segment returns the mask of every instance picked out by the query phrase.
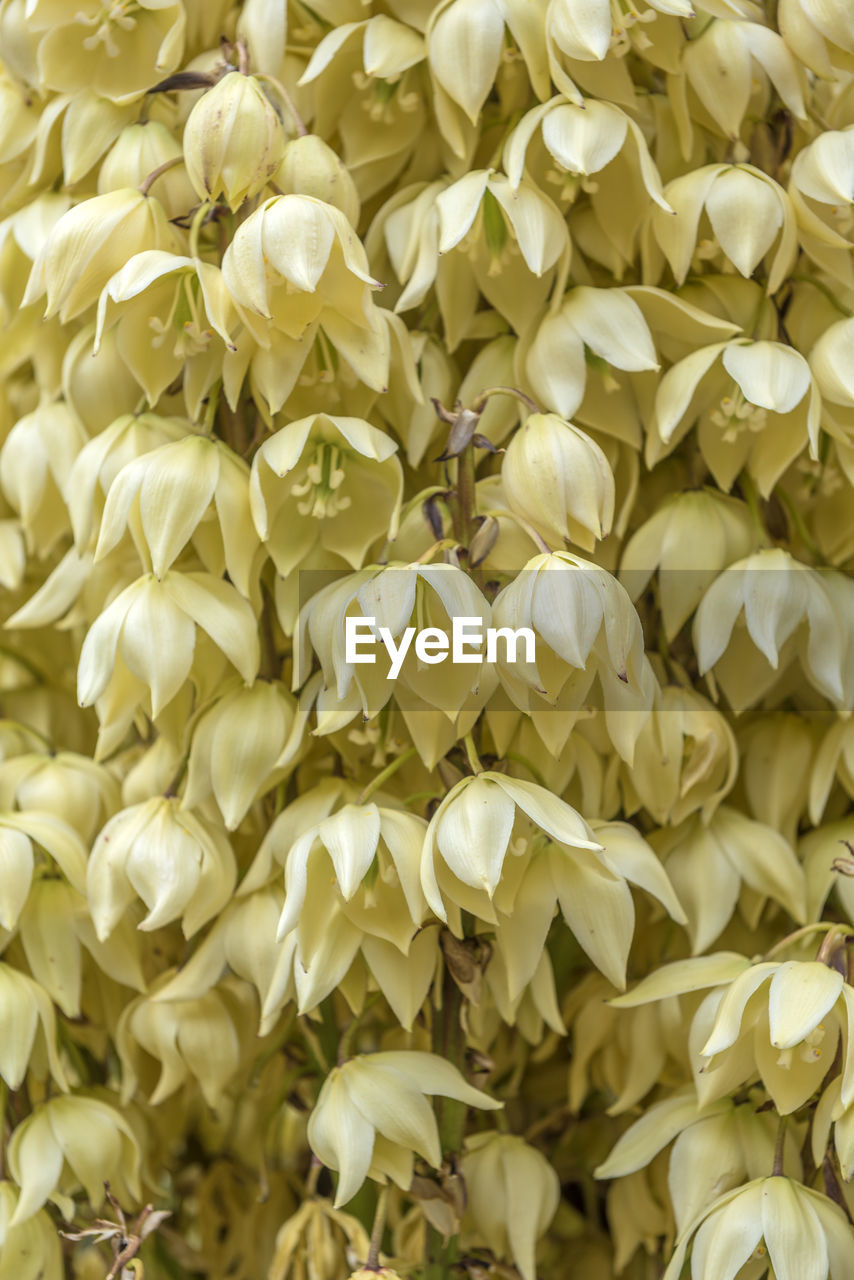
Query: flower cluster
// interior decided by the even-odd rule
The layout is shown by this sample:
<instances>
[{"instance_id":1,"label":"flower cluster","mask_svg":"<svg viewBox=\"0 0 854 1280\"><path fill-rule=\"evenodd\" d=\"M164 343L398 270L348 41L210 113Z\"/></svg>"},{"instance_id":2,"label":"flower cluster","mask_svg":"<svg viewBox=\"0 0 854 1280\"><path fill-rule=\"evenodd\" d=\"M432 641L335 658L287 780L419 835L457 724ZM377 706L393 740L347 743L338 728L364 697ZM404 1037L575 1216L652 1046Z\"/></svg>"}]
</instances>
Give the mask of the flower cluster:
<instances>
[{"instance_id":1,"label":"flower cluster","mask_svg":"<svg viewBox=\"0 0 854 1280\"><path fill-rule=\"evenodd\" d=\"M854 1248L854 17L844 0L0 0L0 1280L397 1280L681 1280L848 1280Z\"/></svg>"}]
</instances>

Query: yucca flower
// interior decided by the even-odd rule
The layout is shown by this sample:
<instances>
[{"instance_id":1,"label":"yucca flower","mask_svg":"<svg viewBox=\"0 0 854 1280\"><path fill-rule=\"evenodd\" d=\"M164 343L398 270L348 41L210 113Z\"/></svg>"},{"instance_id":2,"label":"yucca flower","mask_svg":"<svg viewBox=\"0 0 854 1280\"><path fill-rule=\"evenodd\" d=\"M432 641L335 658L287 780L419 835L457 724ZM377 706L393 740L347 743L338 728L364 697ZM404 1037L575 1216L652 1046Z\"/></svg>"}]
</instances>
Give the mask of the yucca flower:
<instances>
[{"instance_id":1,"label":"yucca flower","mask_svg":"<svg viewBox=\"0 0 854 1280\"><path fill-rule=\"evenodd\" d=\"M490 1111L503 1105L468 1084L456 1068L435 1054L411 1050L402 1050L360 1055L332 1069L324 1083L308 1124L308 1140L317 1157L327 1166L340 1172L335 1200L335 1208L350 1201L368 1176L382 1182L389 1178L405 1190L411 1182L415 1152L437 1169L442 1159L436 1119L426 1097L437 1095Z\"/></svg>"}]
</instances>

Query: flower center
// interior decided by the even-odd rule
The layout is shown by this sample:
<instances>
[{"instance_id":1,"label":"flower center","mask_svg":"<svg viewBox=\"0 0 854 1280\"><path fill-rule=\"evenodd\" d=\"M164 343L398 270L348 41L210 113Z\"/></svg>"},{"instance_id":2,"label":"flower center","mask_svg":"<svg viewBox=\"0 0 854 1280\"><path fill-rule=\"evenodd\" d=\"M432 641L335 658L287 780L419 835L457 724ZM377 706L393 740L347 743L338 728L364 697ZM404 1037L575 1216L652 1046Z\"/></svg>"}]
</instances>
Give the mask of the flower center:
<instances>
[{"instance_id":1,"label":"flower center","mask_svg":"<svg viewBox=\"0 0 854 1280\"><path fill-rule=\"evenodd\" d=\"M711 422L723 429L723 440L728 443L734 443L740 434L746 431L757 433L763 430L766 424L767 413L765 409L757 407L746 401L740 389L733 387L732 393L724 396L720 402L719 407L710 414Z\"/></svg>"},{"instance_id":2,"label":"flower center","mask_svg":"<svg viewBox=\"0 0 854 1280\"><path fill-rule=\"evenodd\" d=\"M117 57L120 53L120 49L114 38L113 27L118 27L126 31L133 30L136 24L136 14L140 7L137 0L114 0L110 4L103 6L98 17L92 20L81 15L77 19L95 27L94 32L83 40L83 47L89 51L95 50L99 44L103 44L105 53L110 57Z\"/></svg>"},{"instance_id":3,"label":"flower center","mask_svg":"<svg viewBox=\"0 0 854 1280\"><path fill-rule=\"evenodd\" d=\"M333 517L351 506L351 498L337 493L345 478L345 471L339 466L343 451L329 443L322 443L317 448L302 480L291 485L291 493L302 500L296 506L300 515L321 519Z\"/></svg>"}]
</instances>

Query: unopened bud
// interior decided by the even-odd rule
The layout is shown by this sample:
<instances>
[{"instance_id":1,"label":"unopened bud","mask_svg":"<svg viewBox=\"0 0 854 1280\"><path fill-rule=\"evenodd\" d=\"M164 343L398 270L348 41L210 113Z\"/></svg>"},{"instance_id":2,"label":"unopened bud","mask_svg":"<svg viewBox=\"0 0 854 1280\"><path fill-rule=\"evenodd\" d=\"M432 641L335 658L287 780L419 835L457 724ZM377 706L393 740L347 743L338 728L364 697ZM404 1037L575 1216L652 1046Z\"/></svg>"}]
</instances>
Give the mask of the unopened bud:
<instances>
[{"instance_id":1,"label":"unopened bud","mask_svg":"<svg viewBox=\"0 0 854 1280\"><path fill-rule=\"evenodd\" d=\"M186 123L184 134L184 154L188 174L195 190L201 199L224 198L233 212L248 198L261 192L281 161L284 145L284 134L279 116L256 79L236 72L227 74L195 104Z\"/></svg>"},{"instance_id":2,"label":"unopened bud","mask_svg":"<svg viewBox=\"0 0 854 1280\"><path fill-rule=\"evenodd\" d=\"M275 176L276 185L284 192L312 196L339 209L352 225L356 226L360 211L360 200L353 178L335 151L317 135L307 134L290 140L285 146L281 164Z\"/></svg>"},{"instance_id":3,"label":"unopened bud","mask_svg":"<svg viewBox=\"0 0 854 1280\"><path fill-rule=\"evenodd\" d=\"M502 480L510 509L555 542L572 541L586 550L592 550L596 540L608 535L613 518L615 494L613 474L602 450L587 434L553 414L533 414L514 436L507 450L502 469Z\"/></svg>"}]
</instances>

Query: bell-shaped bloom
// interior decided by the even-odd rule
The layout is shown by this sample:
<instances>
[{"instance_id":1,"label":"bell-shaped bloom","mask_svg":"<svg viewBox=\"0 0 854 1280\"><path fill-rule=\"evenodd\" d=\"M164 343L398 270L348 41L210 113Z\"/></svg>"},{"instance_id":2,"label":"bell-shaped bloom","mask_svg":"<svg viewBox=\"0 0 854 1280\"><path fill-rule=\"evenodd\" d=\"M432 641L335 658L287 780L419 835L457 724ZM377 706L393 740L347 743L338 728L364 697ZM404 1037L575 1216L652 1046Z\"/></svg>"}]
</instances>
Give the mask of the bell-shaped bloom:
<instances>
[{"instance_id":1,"label":"bell-shaped bloom","mask_svg":"<svg viewBox=\"0 0 854 1280\"><path fill-rule=\"evenodd\" d=\"M709 489L685 492L667 499L660 507L628 540L622 554L619 577L634 602L641 597L656 569L662 619L668 641L672 641L700 601L705 591L724 568L748 555L755 545L755 530L746 504Z\"/></svg>"},{"instance_id":2,"label":"bell-shaped bloom","mask_svg":"<svg viewBox=\"0 0 854 1280\"><path fill-rule=\"evenodd\" d=\"M686 44L682 59L685 76L705 109L729 138L737 139L758 76L769 79L789 110L800 120L806 119L798 66L781 35L769 28L753 21L733 21L719 15L706 25L698 37Z\"/></svg>"},{"instance_id":3,"label":"bell-shaped bloom","mask_svg":"<svg viewBox=\"0 0 854 1280\"><path fill-rule=\"evenodd\" d=\"M36 86L69 94L86 88L116 103L134 102L178 66L183 52L186 14L179 0L136 0L133 9L111 7L106 10L99 0L83 0L74 7L57 9L51 0L35 0L27 6L27 25L37 66Z\"/></svg>"},{"instance_id":4,"label":"bell-shaped bloom","mask_svg":"<svg viewBox=\"0 0 854 1280\"><path fill-rule=\"evenodd\" d=\"M542 100L549 92L544 33L540 12L533 21L525 11L527 5L519 0L450 0L434 9L427 24L427 51L431 72L441 92L460 107L471 124L477 125L481 110L494 84L504 54L507 28L524 61L535 92Z\"/></svg>"},{"instance_id":5,"label":"bell-shaped bloom","mask_svg":"<svg viewBox=\"0 0 854 1280\"><path fill-rule=\"evenodd\" d=\"M117 982L140 991L146 986L141 970L139 940L128 921L123 921L111 937L102 943L95 934L85 896L74 887L60 879L44 877L34 881L18 924L19 933L28 965L34 977L50 998L66 1016L73 1019L81 1017L81 1000L84 966L84 952L88 952L97 967Z\"/></svg>"},{"instance_id":6,"label":"bell-shaped bloom","mask_svg":"<svg viewBox=\"0 0 854 1280\"><path fill-rule=\"evenodd\" d=\"M256 77L230 71L196 101L184 126L183 147L187 172L199 199L217 200L222 197L234 213L245 200L262 192L280 163L285 143L284 133L279 115Z\"/></svg>"},{"instance_id":7,"label":"bell-shaped bloom","mask_svg":"<svg viewBox=\"0 0 854 1280\"><path fill-rule=\"evenodd\" d=\"M23 305L34 303L46 292L46 316L57 314L63 324L79 315L94 303L109 279L125 265L129 257L147 250L165 250L174 247L175 235L158 200L135 189L123 188L84 201L68 210L55 224L33 267Z\"/></svg>"},{"instance_id":8,"label":"bell-shaped bloom","mask_svg":"<svg viewBox=\"0 0 854 1280\"><path fill-rule=\"evenodd\" d=\"M1 1181L0 1186L0 1277L10 1280L63 1280L65 1269L59 1236L49 1215L43 1210L14 1226L10 1225L20 1194L11 1182Z\"/></svg>"},{"instance_id":9,"label":"bell-shaped bloom","mask_svg":"<svg viewBox=\"0 0 854 1280\"><path fill-rule=\"evenodd\" d=\"M246 999L241 1000L233 989L225 983L222 988L213 990L193 1000L159 1002L146 995L138 997L123 1009L116 1028L116 1048L122 1064L122 1098L126 1106L139 1086L139 1048L161 1064L161 1073L149 1101L155 1107L171 1096L189 1079L196 1080L208 1106L215 1109L222 1103L224 1091L240 1065L241 1036L252 1034L246 1015Z\"/></svg>"},{"instance_id":10,"label":"bell-shaped bloom","mask_svg":"<svg viewBox=\"0 0 854 1280\"><path fill-rule=\"evenodd\" d=\"M32 978L4 963L0 963L0 1075L10 1090L15 1091L20 1088L26 1074L38 1040L40 1049L44 1046L51 1075L61 1089L66 1090L68 1085L56 1045L56 1022L53 1004L41 985Z\"/></svg>"},{"instance_id":11,"label":"bell-shaped bloom","mask_svg":"<svg viewBox=\"0 0 854 1280\"><path fill-rule=\"evenodd\" d=\"M395 440L358 417L335 417L320 413L290 423L265 441L253 458L250 489L251 510L258 534L264 540L280 574L288 575L318 546L345 560L354 570L362 567L369 546L382 535L395 539L403 492L403 474Z\"/></svg>"},{"instance_id":12,"label":"bell-shaped bloom","mask_svg":"<svg viewBox=\"0 0 854 1280\"><path fill-rule=\"evenodd\" d=\"M669 684L658 691L652 713L639 729L632 761L624 764L620 775L626 812L632 814L643 806L658 823L676 824L698 810L706 822L734 785L738 774L738 751L734 733L726 717L705 698L691 689Z\"/></svg>"},{"instance_id":13,"label":"bell-shaped bloom","mask_svg":"<svg viewBox=\"0 0 854 1280\"><path fill-rule=\"evenodd\" d=\"M804 923L807 916L804 872L790 844L772 827L752 819L734 807L721 804L707 822L697 813L677 826L665 828L649 837L653 846L664 861L667 873L686 911L693 953L703 952L715 941L731 919L741 896L743 886L747 886L763 906L768 897L777 902L799 923ZM711 882L717 888L713 895L706 890Z\"/></svg>"},{"instance_id":14,"label":"bell-shaped bloom","mask_svg":"<svg viewBox=\"0 0 854 1280\"><path fill-rule=\"evenodd\" d=\"M807 446L811 457L817 458L821 399L806 359L792 347L778 342L739 339L699 348L677 362L665 373L655 393L654 430L647 441L647 460L650 466L682 439L699 416L698 441L704 458L720 488L729 490L741 469L746 468L766 498L784 471Z\"/></svg>"},{"instance_id":15,"label":"bell-shaped bloom","mask_svg":"<svg viewBox=\"0 0 854 1280\"><path fill-rule=\"evenodd\" d=\"M3 871L0 881L0 926L10 931L14 929L30 893L36 868L43 862L44 855L37 850L44 850L58 867L67 881L80 892L85 892L86 874L86 851L80 836L68 823L48 812L18 811L0 813L0 859Z\"/></svg>"},{"instance_id":16,"label":"bell-shaped bloom","mask_svg":"<svg viewBox=\"0 0 854 1280\"><path fill-rule=\"evenodd\" d=\"M854 280L850 258L850 238L854 222L854 128L849 125L840 130L826 129L800 151L793 162L788 190L798 221L798 236L803 249L816 266L834 280L849 287Z\"/></svg>"},{"instance_id":17,"label":"bell-shaped bloom","mask_svg":"<svg viewBox=\"0 0 854 1280\"><path fill-rule=\"evenodd\" d=\"M336 134L336 196L311 187L321 173L315 167L313 175L311 156L318 157L319 149L313 144L294 148L296 155L310 159L306 187L298 174L296 186L285 186L277 173L275 182L281 188L318 196L342 209L355 227L358 219L351 214L353 197L357 203L387 189L401 174L421 146L428 123L429 84L421 66L425 56L423 22L413 23L411 15L392 16L391 12L380 12L362 20L348 21L330 29L316 45L297 85L310 87L314 109L312 124L316 142ZM441 101L436 107L438 127L453 150L459 153L459 123ZM339 197L348 186L352 193L342 201ZM446 121L453 125L450 134L445 132ZM310 141L308 136L297 140L302 144ZM435 89L435 96L442 97L441 88Z\"/></svg>"},{"instance_id":18,"label":"bell-shaped bloom","mask_svg":"<svg viewBox=\"0 0 854 1280\"><path fill-rule=\"evenodd\" d=\"M15 1129L9 1142L7 1154L9 1171L21 1190L10 1226L24 1222L38 1212L49 1198L60 1201L66 1217L72 1216L74 1206L65 1191L81 1184L92 1207L97 1210L104 1201L104 1183L109 1183L117 1197L126 1203L138 1201L142 1194L139 1181L141 1153L131 1126L116 1108L97 1098L83 1095L53 1097L37 1106Z\"/></svg>"},{"instance_id":19,"label":"bell-shaped bloom","mask_svg":"<svg viewBox=\"0 0 854 1280\"><path fill-rule=\"evenodd\" d=\"M223 442L208 436L190 434L177 441L157 447L125 465L109 487L95 551L96 562L113 550L127 528L143 546L155 575L161 579L202 524L205 541L206 559L210 559L209 543L212 532L222 546L221 562L244 597L250 595L250 571L260 543L253 525L250 511L249 466Z\"/></svg>"},{"instance_id":20,"label":"bell-shaped bloom","mask_svg":"<svg viewBox=\"0 0 854 1280\"><path fill-rule=\"evenodd\" d=\"M822 334L809 353L808 360L822 397L822 416L827 428L839 439L845 439L854 425L854 360L851 355L851 346L854 341L854 318L846 318L831 324ZM854 141L854 129L848 134Z\"/></svg>"},{"instance_id":21,"label":"bell-shaped bloom","mask_svg":"<svg viewBox=\"0 0 854 1280\"><path fill-rule=\"evenodd\" d=\"M128 695L135 698L137 687L148 688L151 697L152 713L155 717L174 697L191 671L196 647L196 626L203 630L249 684L257 673L260 657L258 633L253 609L232 585L207 573L181 573L169 570L160 578L149 572L121 591L92 624L83 643L78 671L78 696L81 706L93 705L107 692L111 683L126 681L126 673L136 678L136 689Z\"/></svg>"},{"instance_id":22,"label":"bell-shaped bloom","mask_svg":"<svg viewBox=\"0 0 854 1280\"><path fill-rule=\"evenodd\" d=\"M797 656L809 681L821 694L838 704L847 705L848 674L845 669L848 637L845 619L821 573L794 559L783 547L762 550L729 566L707 590L694 618L693 635L701 675L714 668L728 697L742 707L756 699Z\"/></svg>"},{"instance_id":23,"label":"bell-shaped bloom","mask_svg":"<svg viewBox=\"0 0 854 1280\"><path fill-rule=\"evenodd\" d=\"M425 836L421 870L423 891L431 908L442 920L449 920L446 902L471 909L468 901L459 904L457 897L465 887L493 901L504 873L513 870L509 858L527 850L527 843L520 852L511 840L517 817L529 820L554 841L571 848L598 851L602 847L585 821L574 809L539 785L488 772L464 779L453 788L436 809ZM459 925L459 910L452 924Z\"/></svg>"},{"instance_id":24,"label":"bell-shaped bloom","mask_svg":"<svg viewBox=\"0 0 854 1280\"><path fill-rule=\"evenodd\" d=\"M202 714L193 729L183 805L192 810L212 793L228 830L234 830L243 819L257 796L271 787L300 756L307 715L281 683L259 679L250 688L237 683L226 688L213 706Z\"/></svg>"},{"instance_id":25,"label":"bell-shaped bloom","mask_svg":"<svg viewBox=\"0 0 854 1280\"><path fill-rule=\"evenodd\" d=\"M820 6L809 0L781 0L778 18L780 32L795 56L819 76L834 80L836 68L849 69L854 49L854 37L851 32L849 11L845 0L824 0Z\"/></svg>"},{"instance_id":26,"label":"bell-shaped bloom","mask_svg":"<svg viewBox=\"0 0 854 1280\"><path fill-rule=\"evenodd\" d=\"M354 227L359 223L360 205L359 194L350 171L334 149L315 133L295 137L285 145L282 160L275 174L275 183L284 194L306 195L321 199L339 209ZM334 38L337 33L333 31L329 34ZM388 23L393 20L384 18Z\"/></svg>"},{"instance_id":27,"label":"bell-shaped bloom","mask_svg":"<svg viewBox=\"0 0 854 1280\"><path fill-rule=\"evenodd\" d=\"M4 496L19 517L28 548L45 556L68 529L66 498L70 496L70 474L74 461L86 439L83 429L76 417L62 401L42 404L32 412L19 417L6 436L0 449L0 487Z\"/></svg>"},{"instance_id":28,"label":"bell-shaped bloom","mask_svg":"<svg viewBox=\"0 0 854 1280\"><path fill-rule=\"evenodd\" d=\"M625 970L635 919L629 881L652 893L678 921L685 917L658 859L632 826L620 823L588 824L576 811L540 786L493 772L462 780L449 792L434 814L424 840L421 873L424 894L431 908L460 938L463 934L461 910L496 928L498 952L505 971L507 994L512 1002L534 978L557 905L582 948L617 987L625 986Z\"/></svg>"},{"instance_id":29,"label":"bell-shaped bloom","mask_svg":"<svg viewBox=\"0 0 854 1280\"><path fill-rule=\"evenodd\" d=\"M603 61L616 41L617 33L614 28L618 13L623 32L639 23L654 20L656 12L690 18L694 14L687 0L653 0L648 11L640 14L636 11L614 11L608 0L591 0L582 6L575 5L572 0L551 0L546 17L547 35L553 62L555 47L572 60L583 62ZM551 65L552 76L564 93L569 92L555 76L555 67Z\"/></svg>"},{"instance_id":30,"label":"bell-shaped bloom","mask_svg":"<svg viewBox=\"0 0 854 1280\"><path fill-rule=\"evenodd\" d=\"M492 616L495 628L531 628L535 638L534 661L519 643L514 654L509 646L498 645L498 678L515 706L531 715L539 735L555 756L560 753L596 679L601 686L607 729L622 758L631 760L634 741L653 704L655 681L645 657L640 620L623 587L607 571L566 551L536 556L495 599Z\"/></svg>"},{"instance_id":31,"label":"bell-shaped bloom","mask_svg":"<svg viewBox=\"0 0 854 1280\"><path fill-rule=\"evenodd\" d=\"M771 253L767 291L769 295L776 291L792 267L797 251L795 215L786 192L762 170L752 165L709 164L670 181L663 193L676 214L675 218L656 207L650 216L653 234L678 283L684 283L696 251L701 219L704 210L716 244L741 275L750 277L766 254Z\"/></svg>"},{"instance_id":32,"label":"bell-shaped bloom","mask_svg":"<svg viewBox=\"0 0 854 1280\"><path fill-rule=\"evenodd\" d=\"M225 287L221 270L213 264L155 247L142 249L131 256L124 255L120 266L105 283L98 300L95 351L99 353L104 334L114 332L118 352L152 407L181 373L187 410L194 418L201 416L202 402L216 380L221 377L228 402L235 407L249 356L238 348L232 336L246 320ZM243 347L252 341L248 335L243 335Z\"/></svg>"},{"instance_id":33,"label":"bell-shaped bloom","mask_svg":"<svg viewBox=\"0 0 854 1280\"><path fill-rule=\"evenodd\" d=\"M30 752L8 758L0 764L0 810L15 808L50 813L76 830L84 842L90 841L98 827L118 808L119 792L116 780L108 769L82 754L60 751L49 755Z\"/></svg>"},{"instance_id":34,"label":"bell-shaped bloom","mask_svg":"<svg viewBox=\"0 0 854 1280\"><path fill-rule=\"evenodd\" d=\"M826 1195L786 1176L778 1175L756 1179L717 1198L709 1208L703 1208L681 1233L662 1280L678 1280L691 1246L691 1273L695 1280L733 1280L753 1256L760 1258L764 1267L769 1264L778 1280L843 1280L850 1269L850 1256L854 1241L854 1232L844 1211Z\"/></svg>"},{"instance_id":35,"label":"bell-shaped bloom","mask_svg":"<svg viewBox=\"0 0 854 1280\"><path fill-rule=\"evenodd\" d=\"M252 322L252 335L261 348L252 358L252 378L275 413L281 408L295 384L319 329L362 381L375 390L385 390L388 377L389 341L387 329L374 303L371 291L378 286L369 271L365 250L345 216L337 208L311 196L288 194L269 198L238 227L224 255L222 266L223 280L230 296L248 315L262 318Z\"/></svg>"},{"instance_id":36,"label":"bell-shaped bloom","mask_svg":"<svg viewBox=\"0 0 854 1280\"><path fill-rule=\"evenodd\" d=\"M332 895L319 892L321 885L331 881L344 904L344 912L358 927L395 943L401 951L406 951L426 912L420 884L420 858L425 829L424 821L404 811L368 805L347 804L298 837L287 851L285 865L285 906L278 925L279 941L296 929L306 966L312 962L312 952L322 935L326 901ZM265 839L275 843L279 835L273 826Z\"/></svg>"},{"instance_id":37,"label":"bell-shaped bloom","mask_svg":"<svg viewBox=\"0 0 854 1280\"><path fill-rule=\"evenodd\" d=\"M568 232L557 208L533 184L521 183L514 190L505 175L489 170L473 170L441 193L436 201L439 217L439 254L446 254L469 236L482 237L492 258L497 262L511 234L529 271L538 278L555 265L568 248Z\"/></svg>"},{"instance_id":38,"label":"bell-shaped bloom","mask_svg":"<svg viewBox=\"0 0 854 1280\"><path fill-rule=\"evenodd\" d=\"M524 1280L536 1280L535 1257L536 1243L552 1223L560 1198L560 1182L556 1172L542 1153L519 1137L509 1134L487 1132L474 1135L467 1139L461 1166L467 1193L466 1215L463 1221L464 1240L473 1228L477 1241L490 1249L497 1257L514 1263Z\"/></svg>"},{"instance_id":39,"label":"bell-shaped bloom","mask_svg":"<svg viewBox=\"0 0 854 1280\"><path fill-rule=\"evenodd\" d=\"M491 616L488 603L469 575L456 566L442 563L424 565L417 563L362 570L316 592L301 611L294 685L298 688L309 674L312 648L319 658L324 681L317 703L319 725L324 733L348 723L359 711L369 720L395 695L403 714L423 706L435 708L453 723L463 710L479 709L494 686L491 663L483 661L485 632ZM359 618L375 620L360 623L355 663L347 660L346 628ZM464 618L481 641L453 642L454 618ZM439 654L412 640L417 629L425 634L429 628L439 649ZM455 647L460 650L455 661L450 661Z\"/></svg>"},{"instance_id":40,"label":"bell-shaped bloom","mask_svg":"<svg viewBox=\"0 0 854 1280\"><path fill-rule=\"evenodd\" d=\"M641 982L629 995L617 997L613 1004L631 1006L709 988L692 1019L688 1045L697 1098L705 1105L736 1091L743 1084L759 1076L779 1113L788 1115L802 1107L821 1084L833 1064L839 1045L843 1042L841 1099L844 1107L854 1102L854 1043L851 1032L854 1001L851 989L837 970L817 960L750 961L733 953L726 952L667 964Z\"/></svg>"},{"instance_id":41,"label":"bell-shaped bloom","mask_svg":"<svg viewBox=\"0 0 854 1280\"><path fill-rule=\"evenodd\" d=\"M536 327L525 347L524 372L537 398L566 419L574 414L584 399L588 373L588 351L611 367L633 372L656 371L659 367L648 324L638 303L623 289L579 286L569 291L559 307L549 311Z\"/></svg>"},{"instance_id":42,"label":"bell-shaped bloom","mask_svg":"<svg viewBox=\"0 0 854 1280\"><path fill-rule=\"evenodd\" d=\"M102 195L117 189L139 187L149 175L166 163L182 157L181 142L163 121L147 119L127 126L120 133L102 161L98 171L98 193ZM157 179L156 195L168 218L184 217L195 203L194 191L182 164L160 173Z\"/></svg>"},{"instance_id":43,"label":"bell-shaped bloom","mask_svg":"<svg viewBox=\"0 0 854 1280\"><path fill-rule=\"evenodd\" d=\"M672 212L663 194L661 179L640 127L619 107L610 102L590 99L582 103L567 100L564 95L557 95L545 103L530 110L513 130L504 146L503 164L513 187L521 183L528 147L539 129L543 143L550 156L567 176L564 189L573 192L573 180L585 179L607 167L625 150L630 164L634 165L649 196L667 212Z\"/></svg>"},{"instance_id":44,"label":"bell-shaped bloom","mask_svg":"<svg viewBox=\"0 0 854 1280\"><path fill-rule=\"evenodd\" d=\"M573 542L588 551L610 532L614 511L615 490L613 473L601 448L583 431L553 414L534 414L529 416L512 438L502 463L501 477L504 493L511 510L559 546L563 542Z\"/></svg>"},{"instance_id":45,"label":"bell-shaped bloom","mask_svg":"<svg viewBox=\"0 0 854 1280\"><path fill-rule=\"evenodd\" d=\"M403 288L394 310L401 312L421 304L434 282L448 336L449 350L455 349L474 313L477 288L509 321L518 333L526 329L541 311L558 274L561 278L556 286L562 293L570 254L569 232L559 208L534 183L524 179L514 191L507 177L490 169L472 170L450 185L445 178L414 189L409 200L395 204L380 220L392 266Z\"/></svg>"},{"instance_id":46,"label":"bell-shaped bloom","mask_svg":"<svg viewBox=\"0 0 854 1280\"><path fill-rule=\"evenodd\" d=\"M492 1110L503 1105L468 1084L457 1068L436 1054L404 1049L357 1056L332 1069L324 1083L308 1124L308 1141L317 1158L326 1166L339 1172L335 1207L349 1202L369 1176L383 1183L389 1178L404 1190L410 1188L415 1153L437 1169L443 1158L435 1115L426 1097L433 1095L452 1098L469 1106Z\"/></svg>"},{"instance_id":47,"label":"bell-shaped bloom","mask_svg":"<svg viewBox=\"0 0 854 1280\"><path fill-rule=\"evenodd\" d=\"M99 525L107 492L121 469L146 452L168 442L181 440L189 431L190 423L184 419L162 417L152 413L122 414L100 432L87 441L75 459L69 478L68 491L68 508L77 551L82 554L90 548L94 549L93 532Z\"/></svg>"},{"instance_id":48,"label":"bell-shaped bloom","mask_svg":"<svg viewBox=\"0 0 854 1280\"><path fill-rule=\"evenodd\" d=\"M236 864L230 844L217 827L182 809L176 797L157 796L119 812L107 823L96 840L87 867L87 897L98 938L107 939L129 906L139 896L149 910L139 928L150 931L181 918L185 936L189 937L223 908L232 894L236 879Z\"/></svg>"}]
</instances>

